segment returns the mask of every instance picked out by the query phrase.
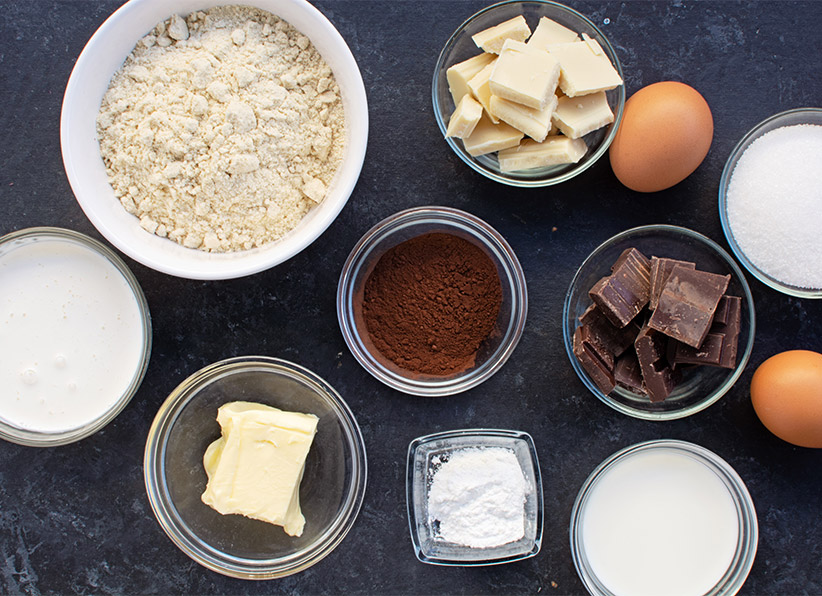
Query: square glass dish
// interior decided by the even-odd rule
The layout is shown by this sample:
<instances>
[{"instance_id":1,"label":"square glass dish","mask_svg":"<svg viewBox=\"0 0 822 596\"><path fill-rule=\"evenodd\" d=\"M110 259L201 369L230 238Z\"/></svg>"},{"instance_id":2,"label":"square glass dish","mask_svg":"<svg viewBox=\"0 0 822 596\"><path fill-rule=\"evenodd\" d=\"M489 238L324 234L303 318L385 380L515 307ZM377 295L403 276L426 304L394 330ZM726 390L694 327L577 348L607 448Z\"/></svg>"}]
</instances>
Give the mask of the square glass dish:
<instances>
[{"instance_id":1,"label":"square glass dish","mask_svg":"<svg viewBox=\"0 0 822 596\"><path fill-rule=\"evenodd\" d=\"M536 555L541 547L544 518L542 484L536 450L532 437L524 432L495 429L465 429L432 434L414 439L409 445L406 480L408 517L411 536L417 558L424 563L455 566L473 566L501 564L525 559ZM521 539L491 547L472 547L444 540L439 534L429 515L428 499L433 477L444 461L454 452L468 448L500 448L512 450L519 464L526 484L524 507L524 533Z\"/></svg>"}]
</instances>

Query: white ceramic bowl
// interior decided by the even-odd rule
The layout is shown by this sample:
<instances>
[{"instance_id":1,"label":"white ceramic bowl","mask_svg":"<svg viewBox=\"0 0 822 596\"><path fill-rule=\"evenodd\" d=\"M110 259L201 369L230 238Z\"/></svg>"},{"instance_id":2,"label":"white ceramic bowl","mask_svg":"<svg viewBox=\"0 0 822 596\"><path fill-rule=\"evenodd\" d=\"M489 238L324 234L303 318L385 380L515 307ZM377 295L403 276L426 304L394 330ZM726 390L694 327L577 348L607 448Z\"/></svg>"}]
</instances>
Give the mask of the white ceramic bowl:
<instances>
[{"instance_id":1,"label":"white ceramic bowl","mask_svg":"<svg viewBox=\"0 0 822 596\"><path fill-rule=\"evenodd\" d=\"M124 210L110 186L100 153L96 130L96 119L102 99L113 75L133 49L136 43L158 23L176 13L183 15L225 4L225 0L131 0L109 17L91 38L78 58L66 88L61 115L61 146L66 173L77 200L90 220L105 238L123 252L146 266L171 275L194 279L229 279L252 274L274 266L292 257L311 243L332 223L347 201L357 181L365 155L368 132L368 115L366 95L361 75L355 60L345 41L326 17L304 0L244 0L240 3L266 10L285 20L309 38L333 71L343 99L347 134L345 155L325 200L302 220L299 225L280 240L260 248L230 253L212 253L186 248L172 241L149 233L140 227L138 219Z\"/></svg>"}]
</instances>

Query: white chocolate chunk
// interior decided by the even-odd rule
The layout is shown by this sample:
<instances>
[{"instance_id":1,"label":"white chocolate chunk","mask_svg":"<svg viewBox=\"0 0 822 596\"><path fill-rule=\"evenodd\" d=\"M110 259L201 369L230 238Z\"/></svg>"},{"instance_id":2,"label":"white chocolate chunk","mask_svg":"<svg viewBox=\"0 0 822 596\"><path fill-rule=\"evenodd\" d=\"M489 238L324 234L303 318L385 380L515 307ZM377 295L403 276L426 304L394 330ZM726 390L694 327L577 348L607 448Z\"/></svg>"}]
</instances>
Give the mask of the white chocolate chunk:
<instances>
[{"instance_id":1,"label":"white chocolate chunk","mask_svg":"<svg viewBox=\"0 0 822 596\"><path fill-rule=\"evenodd\" d=\"M517 146L523 137L523 133L504 123L494 124L487 115L484 113L470 136L463 140L466 151L473 156L477 156Z\"/></svg>"},{"instance_id":2,"label":"white chocolate chunk","mask_svg":"<svg viewBox=\"0 0 822 596\"><path fill-rule=\"evenodd\" d=\"M597 41L589 38L583 41L559 44L549 46L548 51L560 62L561 74L559 84L562 91L569 97L579 96L612 89L622 84L623 81Z\"/></svg>"},{"instance_id":3,"label":"white chocolate chunk","mask_svg":"<svg viewBox=\"0 0 822 596\"><path fill-rule=\"evenodd\" d=\"M494 124L498 123L498 119L490 114L490 105L491 91L489 81L497 60L496 58L492 62L487 65L478 73L468 81L468 88L473 96L483 107L488 114Z\"/></svg>"},{"instance_id":4,"label":"white chocolate chunk","mask_svg":"<svg viewBox=\"0 0 822 596\"><path fill-rule=\"evenodd\" d=\"M470 136L482 116L483 106L469 94L463 96L456 108L449 121L446 133L446 137L450 137L465 138Z\"/></svg>"},{"instance_id":5,"label":"white chocolate chunk","mask_svg":"<svg viewBox=\"0 0 822 596\"><path fill-rule=\"evenodd\" d=\"M546 107L541 110L527 107L493 95L490 102L491 111L493 115L539 142L544 140L552 126L552 116L557 104L557 97L553 94Z\"/></svg>"},{"instance_id":6,"label":"white chocolate chunk","mask_svg":"<svg viewBox=\"0 0 822 596\"><path fill-rule=\"evenodd\" d=\"M587 150L585 142L581 139L569 139L563 136L553 136L540 143L527 139L516 147L500 151L498 155L501 172L510 172L554 165L577 163L585 154Z\"/></svg>"},{"instance_id":7,"label":"white chocolate chunk","mask_svg":"<svg viewBox=\"0 0 822 596\"><path fill-rule=\"evenodd\" d=\"M553 117L554 121L561 132L570 138L574 139L582 137L590 132L613 122L615 117L609 106L605 92L601 92L575 97L564 97L560 98Z\"/></svg>"},{"instance_id":8,"label":"white chocolate chunk","mask_svg":"<svg viewBox=\"0 0 822 596\"><path fill-rule=\"evenodd\" d=\"M521 42L513 40L507 40L494 67L489 83L491 93L503 98L532 108L543 109L554 94L560 74L560 66L557 60L548 52L532 48Z\"/></svg>"},{"instance_id":9,"label":"white chocolate chunk","mask_svg":"<svg viewBox=\"0 0 822 596\"><path fill-rule=\"evenodd\" d=\"M468 81L496 58L494 54L483 53L456 64L448 68L446 72L446 76L450 91L454 100L455 107L459 103L463 96L469 93Z\"/></svg>"},{"instance_id":10,"label":"white chocolate chunk","mask_svg":"<svg viewBox=\"0 0 822 596\"><path fill-rule=\"evenodd\" d=\"M499 54L503 47L504 42L509 39L513 39L521 42L526 40L530 36L531 32L523 16L519 15L514 18L482 31L472 36L472 39L477 46L487 52L495 54Z\"/></svg>"},{"instance_id":11,"label":"white chocolate chunk","mask_svg":"<svg viewBox=\"0 0 822 596\"><path fill-rule=\"evenodd\" d=\"M528 45L537 49L546 50L548 45L579 41L579 36L573 31L546 17L541 17L537 26L527 43Z\"/></svg>"}]
</instances>

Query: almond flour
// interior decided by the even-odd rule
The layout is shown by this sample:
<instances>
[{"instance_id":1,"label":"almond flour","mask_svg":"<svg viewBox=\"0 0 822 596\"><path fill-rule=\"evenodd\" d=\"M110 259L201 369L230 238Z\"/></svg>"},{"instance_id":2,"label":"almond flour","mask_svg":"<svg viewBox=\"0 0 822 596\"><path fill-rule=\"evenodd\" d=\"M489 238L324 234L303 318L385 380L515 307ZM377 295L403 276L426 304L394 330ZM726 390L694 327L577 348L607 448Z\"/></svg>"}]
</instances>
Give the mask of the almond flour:
<instances>
[{"instance_id":1,"label":"almond flour","mask_svg":"<svg viewBox=\"0 0 822 596\"><path fill-rule=\"evenodd\" d=\"M321 202L342 159L345 139L345 121L339 89L331 70L308 39L288 23L265 11L248 7L224 6L182 17L176 15L159 25L140 41L112 80L101 104L97 125L101 152L112 188L126 210L137 217L145 230L193 249L217 252L245 250L273 242L295 227L312 207Z\"/></svg>"}]
</instances>

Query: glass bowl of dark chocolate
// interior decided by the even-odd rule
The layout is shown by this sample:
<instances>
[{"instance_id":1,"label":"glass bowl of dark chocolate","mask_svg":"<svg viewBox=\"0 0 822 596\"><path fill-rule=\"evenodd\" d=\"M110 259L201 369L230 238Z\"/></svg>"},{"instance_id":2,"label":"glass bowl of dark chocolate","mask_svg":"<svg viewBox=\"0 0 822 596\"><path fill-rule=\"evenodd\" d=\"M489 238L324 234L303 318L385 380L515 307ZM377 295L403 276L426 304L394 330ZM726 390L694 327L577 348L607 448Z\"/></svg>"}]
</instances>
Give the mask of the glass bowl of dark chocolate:
<instances>
[{"instance_id":1,"label":"glass bowl of dark chocolate","mask_svg":"<svg viewBox=\"0 0 822 596\"><path fill-rule=\"evenodd\" d=\"M563 312L563 339L571 364L584 385L604 403L625 414L641 419L664 420L681 418L703 410L721 398L739 378L750 358L755 331L755 312L750 288L740 267L717 243L698 233L678 226L652 225L625 230L597 247L578 269L566 295Z\"/></svg>"},{"instance_id":2,"label":"glass bowl of dark chocolate","mask_svg":"<svg viewBox=\"0 0 822 596\"><path fill-rule=\"evenodd\" d=\"M390 387L409 394L424 396L445 396L465 391L485 381L500 369L514 350L522 334L527 313L527 290L523 271L511 247L500 234L485 222L466 212L444 207L420 207L402 211L383 220L366 233L352 250L342 270L337 293L337 313L344 339L354 356L369 373Z\"/></svg>"}]
</instances>

